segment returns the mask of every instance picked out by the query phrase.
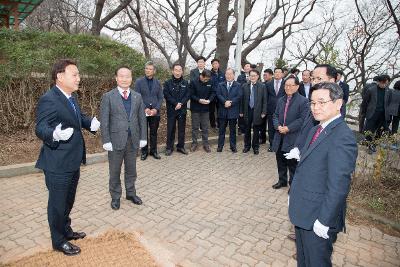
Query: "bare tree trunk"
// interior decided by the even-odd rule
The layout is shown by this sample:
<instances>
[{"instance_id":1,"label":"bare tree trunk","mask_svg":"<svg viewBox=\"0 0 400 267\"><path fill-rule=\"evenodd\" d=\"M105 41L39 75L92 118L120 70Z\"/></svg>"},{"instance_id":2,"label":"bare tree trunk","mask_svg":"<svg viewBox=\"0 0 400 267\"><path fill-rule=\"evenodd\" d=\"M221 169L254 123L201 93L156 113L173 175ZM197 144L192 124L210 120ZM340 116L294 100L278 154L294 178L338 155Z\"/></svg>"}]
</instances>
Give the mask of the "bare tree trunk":
<instances>
[{"instance_id":1,"label":"bare tree trunk","mask_svg":"<svg viewBox=\"0 0 400 267\"><path fill-rule=\"evenodd\" d=\"M397 11L399 4L394 10L390 0L386 0L387 5L390 13L394 20L395 24L397 28L397 32L399 36L400 39L400 24L399 20L396 15L395 10L396 9Z\"/></svg>"},{"instance_id":2,"label":"bare tree trunk","mask_svg":"<svg viewBox=\"0 0 400 267\"><path fill-rule=\"evenodd\" d=\"M218 8L218 14L216 26L217 27L216 50L215 57L220 60L220 69L224 71L227 67L227 64L229 60L229 50L237 30L237 21L236 19L230 31L228 31L228 21L230 16L233 11L229 10L229 6L230 0L220 0ZM237 0L235 0L235 5L237 8Z\"/></svg>"},{"instance_id":3,"label":"bare tree trunk","mask_svg":"<svg viewBox=\"0 0 400 267\"><path fill-rule=\"evenodd\" d=\"M127 7L131 2L133 0L121 0L119 5L108 14L102 19L101 18L103 12L104 6L106 0L97 0L96 5L95 13L92 19L92 24L91 33L94 35L100 35L100 33L103 27L113 18L121 11Z\"/></svg>"},{"instance_id":4,"label":"bare tree trunk","mask_svg":"<svg viewBox=\"0 0 400 267\"><path fill-rule=\"evenodd\" d=\"M130 6L136 17L137 21L138 32L141 38L141 39L143 46L144 53L146 58L150 60L151 58L150 50L148 44L142 20L140 13L141 11L140 0L136 0L136 9L134 9ZM132 19L131 17L131 22L133 23Z\"/></svg>"},{"instance_id":5,"label":"bare tree trunk","mask_svg":"<svg viewBox=\"0 0 400 267\"><path fill-rule=\"evenodd\" d=\"M100 35L101 28L100 27L100 22L101 16L104 6L105 0L98 0L96 4L96 5L95 13L92 19L92 23L91 32L93 35Z\"/></svg>"}]
</instances>

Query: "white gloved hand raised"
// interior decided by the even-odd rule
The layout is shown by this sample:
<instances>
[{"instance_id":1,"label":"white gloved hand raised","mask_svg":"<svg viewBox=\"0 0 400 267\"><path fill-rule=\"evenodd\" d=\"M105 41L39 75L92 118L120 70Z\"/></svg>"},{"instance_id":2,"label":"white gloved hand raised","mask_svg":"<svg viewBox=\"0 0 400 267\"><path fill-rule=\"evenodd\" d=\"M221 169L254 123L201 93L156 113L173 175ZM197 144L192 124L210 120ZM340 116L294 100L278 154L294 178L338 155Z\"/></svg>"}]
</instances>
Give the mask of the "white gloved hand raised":
<instances>
[{"instance_id":1,"label":"white gloved hand raised","mask_svg":"<svg viewBox=\"0 0 400 267\"><path fill-rule=\"evenodd\" d=\"M65 141L69 139L72 136L73 132L73 128L69 127L69 128L63 130L61 129L62 125L61 122L60 124L56 126L55 130L53 132L53 139L56 141Z\"/></svg>"},{"instance_id":2,"label":"white gloved hand raised","mask_svg":"<svg viewBox=\"0 0 400 267\"><path fill-rule=\"evenodd\" d=\"M98 131L98 130L100 127L100 123L96 117L93 117L92 122L91 120L90 130L93 131Z\"/></svg>"},{"instance_id":3,"label":"white gloved hand raised","mask_svg":"<svg viewBox=\"0 0 400 267\"><path fill-rule=\"evenodd\" d=\"M297 159L295 160L300 161L300 152L298 148L296 147L292 149L291 149L289 153L285 153L284 155L286 159Z\"/></svg>"},{"instance_id":4,"label":"white gloved hand raised","mask_svg":"<svg viewBox=\"0 0 400 267\"><path fill-rule=\"evenodd\" d=\"M110 142L103 144L103 149L107 151L113 151L112 143Z\"/></svg>"},{"instance_id":5,"label":"white gloved hand raised","mask_svg":"<svg viewBox=\"0 0 400 267\"><path fill-rule=\"evenodd\" d=\"M328 233L329 227L327 226L325 226L319 222L318 218L314 223L313 228L314 233L318 236L325 239L329 239Z\"/></svg>"},{"instance_id":6,"label":"white gloved hand raised","mask_svg":"<svg viewBox=\"0 0 400 267\"><path fill-rule=\"evenodd\" d=\"M140 140L139 147L142 148L146 146L147 145L147 141L145 140Z\"/></svg>"}]
</instances>

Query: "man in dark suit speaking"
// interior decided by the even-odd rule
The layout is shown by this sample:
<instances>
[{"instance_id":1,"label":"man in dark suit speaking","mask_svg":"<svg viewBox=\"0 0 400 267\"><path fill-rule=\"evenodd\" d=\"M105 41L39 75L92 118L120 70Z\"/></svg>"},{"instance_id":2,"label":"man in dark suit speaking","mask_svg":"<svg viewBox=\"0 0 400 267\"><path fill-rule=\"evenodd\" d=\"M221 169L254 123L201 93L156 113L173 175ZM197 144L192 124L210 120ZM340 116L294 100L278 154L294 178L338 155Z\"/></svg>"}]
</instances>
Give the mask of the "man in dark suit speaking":
<instances>
[{"instance_id":1,"label":"man in dark suit speaking","mask_svg":"<svg viewBox=\"0 0 400 267\"><path fill-rule=\"evenodd\" d=\"M94 117L93 119L82 113L77 101L72 93L78 90L80 80L79 71L74 61L67 59L62 59L55 63L52 70L52 79L55 85L40 98L37 108L36 128L35 130L36 134L43 142L36 168L42 169L44 172L46 185L49 192L48 206L47 210L53 248L67 255L75 255L80 253L80 248L68 241L83 238L87 235L82 232L74 232L71 227L71 219L69 216L73 206L80 174L80 167L81 163L86 163L86 154L84 141L82 133L82 128L95 132L100 128L100 122Z\"/></svg>"},{"instance_id":2,"label":"man in dark suit speaking","mask_svg":"<svg viewBox=\"0 0 400 267\"><path fill-rule=\"evenodd\" d=\"M290 190L289 207L289 216L291 221L295 226L297 254L297 260L298 266L332 266L331 257L333 249L333 244L336 240L337 235L345 226L346 200L350 188L351 176L355 168L357 153L357 144L354 135L341 116L340 110L342 105L343 91L336 83L323 82L314 86L310 104L312 113L319 124L311 129L306 140L306 145L302 148L300 160L297 167Z\"/></svg>"}]
</instances>

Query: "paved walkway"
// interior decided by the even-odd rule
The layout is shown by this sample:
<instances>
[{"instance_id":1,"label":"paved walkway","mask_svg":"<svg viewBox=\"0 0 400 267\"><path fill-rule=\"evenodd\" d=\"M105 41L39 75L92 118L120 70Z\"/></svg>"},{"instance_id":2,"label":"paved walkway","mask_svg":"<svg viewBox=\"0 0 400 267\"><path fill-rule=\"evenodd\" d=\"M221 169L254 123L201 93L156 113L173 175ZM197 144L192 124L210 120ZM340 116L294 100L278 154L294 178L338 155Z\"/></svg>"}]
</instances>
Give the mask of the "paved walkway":
<instances>
[{"instance_id":1,"label":"paved walkway","mask_svg":"<svg viewBox=\"0 0 400 267\"><path fill-rule=\"evenodd\" d=\"M287 190L272 190L271 185L276 182L276 166L274 154L266 152L264 145L259 155L237 153L233 154L226 150L222 153L207 153L199 151L186 156L175 153L170 157L163 157L159 162L151 158L143 162L138 160L138 191L144 202L143 206L136 206L123 199L119 211L111 211L108 190L108 163L102 163L83 167L72 217L74 229L86 232L90 237L112 228L143 233L144 238L169 251L173 262L182 266L295 266L297 262L291 258L295 250L295 244L286 238L292 228L287 215ZM42 173L17 177L0 179L1 196L0 215L0 262L4 262L51 248L46 212L47 194ZM348 225L348 234L340 234L334 250L333 261L335 266L400 266L400 238L389 236L374 228Z\"/></svg>"}]
</instances>

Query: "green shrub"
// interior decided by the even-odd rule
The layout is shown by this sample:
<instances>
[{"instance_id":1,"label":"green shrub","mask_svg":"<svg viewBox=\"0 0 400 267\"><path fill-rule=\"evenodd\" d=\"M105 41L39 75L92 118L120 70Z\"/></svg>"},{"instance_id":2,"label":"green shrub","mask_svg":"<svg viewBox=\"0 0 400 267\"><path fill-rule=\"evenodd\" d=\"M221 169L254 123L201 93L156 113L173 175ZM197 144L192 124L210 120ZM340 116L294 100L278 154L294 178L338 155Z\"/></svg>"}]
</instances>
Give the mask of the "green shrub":
<instances>
[{"instance_id":1,"label":"green shrub","mask_svg":"<svg viewBox=\"0 0 400 267\"><path fill-rule=\"evenodd\" d=\"M78 93L81 106L85 112L91 115L98 115L98 109L102 94L115 86L114 71L119 66L124 65L132 67L134 79L144 75L144 67L146 60L142 54L127 46L106 38L82 34L75 35L53 32L43 32L29 29L20 31L5 29L0 29L0 133L12 133L20 129L31 129L34 125L36 104L39 97L51 86L50 71L55 61L62 58L69 58L77 61L81 76L81 85ZM162 82L168 75L169 71L158 68L157 76Z\"/></svg>"}]
</instances>

